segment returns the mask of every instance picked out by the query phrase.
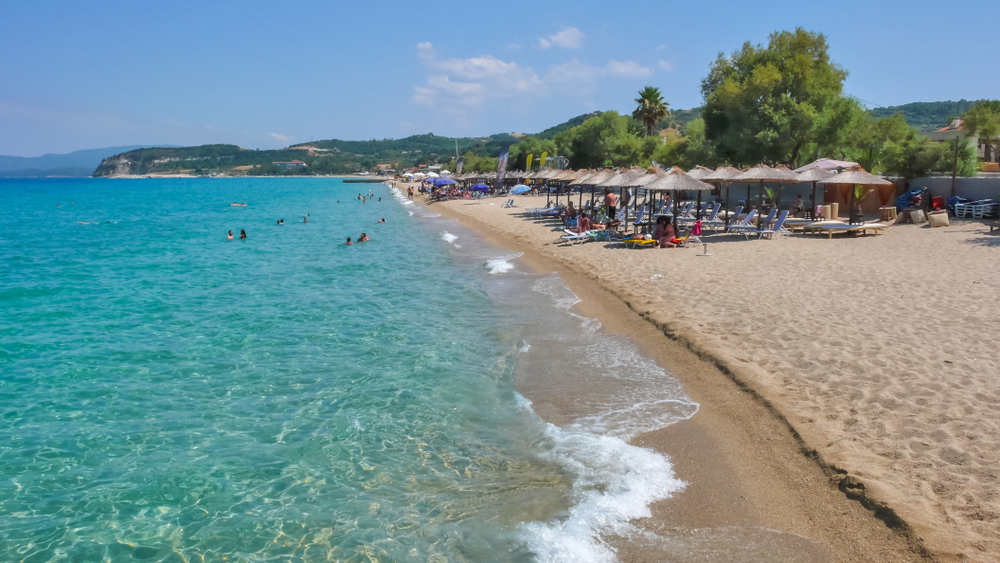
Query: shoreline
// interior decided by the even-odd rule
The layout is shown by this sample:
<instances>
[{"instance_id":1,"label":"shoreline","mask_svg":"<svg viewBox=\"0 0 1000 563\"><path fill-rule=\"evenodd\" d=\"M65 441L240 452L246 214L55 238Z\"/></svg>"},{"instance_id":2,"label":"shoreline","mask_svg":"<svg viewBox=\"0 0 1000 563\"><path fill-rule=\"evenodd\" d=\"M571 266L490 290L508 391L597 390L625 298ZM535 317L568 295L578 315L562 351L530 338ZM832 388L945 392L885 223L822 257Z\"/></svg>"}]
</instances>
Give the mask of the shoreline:
<instances>
[{"instance_id":1,"label":"shoreline","mask_svg":"<svg viewBox=\"0 0 1000 563\"><path fill-rule=\"evenodd\" d=\"M652 517L635 522L643 529L662 535L692 534L731 534L733 528L771 534L766 540L786 545L805 560L856 561L920 561L931 556L918 535L892 512L871 502L853 500L838 489L843 476L816 454L780 410L727 367L725 363L648 314L628 296L620 294L589 272L547 255L527 238L499 233L460 208L463 204L488 206L488 202L458 201L427 206L423 197L415 197L417 203L455 220L498 248L524 253L519 260L540 274L557 272L582 301L573 308L580 314L600 320L606 332L629 336L644 352L680 380L689 396L702 406L693 418L635 437L630 443L666 454L674 466L676 476L689 484L684 491L651 506ZM617 538L606 538L617 550L620 561L658 561L663 555L657 548ZM536 400L530 385L517 386L544 420L558 419L557 406Z\"/></svg>"}]
</instances>

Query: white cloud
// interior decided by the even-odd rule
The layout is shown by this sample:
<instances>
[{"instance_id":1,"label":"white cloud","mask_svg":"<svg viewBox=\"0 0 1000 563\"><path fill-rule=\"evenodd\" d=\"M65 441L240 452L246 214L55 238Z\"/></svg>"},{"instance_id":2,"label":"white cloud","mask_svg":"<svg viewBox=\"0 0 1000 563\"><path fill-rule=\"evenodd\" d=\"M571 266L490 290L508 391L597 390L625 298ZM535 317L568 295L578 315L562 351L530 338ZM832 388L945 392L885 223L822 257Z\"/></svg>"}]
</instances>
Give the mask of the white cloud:
<instances>
[{"instance_id":1,"label":"white cloud","mask_svg":"<svg viewBox=\"0 0 1000 563\"><path fill-rule=\"evenodd\" d=\"M549 85L570 85L581 86L593 84L600 78L610 76L619 76L629 78L638 78L650 76L652 71L648 68L631 61L620 62L612 59L603 67L593 66L574 59L569 62L552 66L544 76L544 82Z\"/></svg>"},{"instance_id":2,"label":"white cloud","mask_svg":"<svg viewBox=\"0 0 1000 563\"><path fill-rule=\"evenodd\" d=\"M593 66L574 59L566 63L552 66L544 76L544 80L548 84L560 85L565 84L593 83L598 78L604 75L606 72L604 68Z\"/></svg>"},{"instance_id":3,"label":"white cloud","mask_svg":"<svg viewBox=\"0 0 1000 563\"><path fill-rule=\"evenodd\" d=\"M632 61L626 61L620 62L613 59L606 65L610 73L614 75L634 78L645 77L651 75L651 69L642 66Z\"/></svg>"},{"instance_id":4,"label":"white cloud","mask_svg":"<svg viewBox=\"0 0 1000 563\"><path fill-rule=\"evenodd\" d=\"M669 62L664 60L660 60L658 63L658 67L662 70L668 72L673 70L673 65Z\"/></svg>"},{"instance_id":5,"label":"white cloud","mask_svg":"<svg viewBox=\"0 0 1000 563\"><path fill-rule=\"evenodd\" d=\"M410 102L443 110L456 105L468 107L480 106L491 99L500 99L541 90L543 86L542 82L531 68L498 59L490 55L463 59L453 58L445 60L438 60L431 45L427 43L421 43L417 46L419 55L431 72L424 85L416 86Z\"/></svg>"},{"instance_id":6,"label":"white cloud","mask_svg":"<svg viewBox=\"0 0 1000 563\"><path fill-rule=\"evenodd\" d=\"M277 133L271 132L267 134L275 139L284 143L290 143L294 137L290 135L285 135Z\"/></svg>"},{"instance_id":7,"label":"white cloud","mask_svg":"<svg viewBox=\"0 0 1000 563\"><path fill-rule=\"evenodd\" d=\"M512 43L507 46L508 49L517 51L521 50L521 45L516 43Z\"/></svg>"},{"instance_id":8,"label":"white cloud","mask_svg":"<svg viewBox=\"0 0 1000 563\"><path fill-rule=\"evenodd\" d=\"M584 35L578 28L572 27L568 27L553 35L548 35L538 39L541 48L546 49L554 45L565 48L581 48Z\"/></svg>"},{"instance_id":9,"label":"white cloud","mask_svg":"<svg viewBox=\"0 0 1000 563\"><path fill-rule=\"evenodd\" d=\"M657 51L662 51L666 50L667 46L664 44L662 44L655 47L656 52Z\"/></svg>"},{"instance_id":10,"label":"white cloud","mask_svg":"<svg viewBox=\"0 0 1000 563\"><path fill-rule=\"evenodd\" d=\"M433 45L429 42L420 42L417 46L418 57L419 57L423 60L430 60L434 57L434 52Z\"/></svg>"}]
</instances>

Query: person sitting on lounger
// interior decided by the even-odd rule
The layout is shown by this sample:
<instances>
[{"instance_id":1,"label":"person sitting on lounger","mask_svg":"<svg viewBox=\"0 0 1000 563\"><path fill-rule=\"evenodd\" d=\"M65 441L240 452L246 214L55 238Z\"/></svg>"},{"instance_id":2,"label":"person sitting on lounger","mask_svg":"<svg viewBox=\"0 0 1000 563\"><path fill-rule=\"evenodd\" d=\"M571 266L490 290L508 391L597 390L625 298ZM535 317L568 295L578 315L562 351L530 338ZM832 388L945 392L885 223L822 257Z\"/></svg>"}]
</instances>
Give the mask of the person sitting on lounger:
<instances>
[{"instance_id":1,"label":"person sitting on lounger","mask_svg":"<svg viewBox=\"0 0 1000 563\"><path fill-rule=\"evenodd\" d=\"M580 212L579 216L577 228L577 233L582 234L592 229L588 214L585 212Z\"/></svg>"},{"instance_id":2,"label":"person sitting on lounger","mask_svg":"<svg viewBox=\"0 0 1000 563\"><path fill-rule=\"evenodd\" d=\"M789 212L789 216L796 217L803 211L804 205L801 195L796 195L796 198L791 205Z\"/></svg>"},{"instance_id":3,"label":"person sitting on lounger","mask_svg":"<svg viewBox=\"0 0 1000 563\"><path fill-rule=\"evenodd\" d=\"M571 201L569 202L567 207L563 210L563 222L567 224L572 220L577 217L577 212Z\"/></svg>"},{"instance_id":4,"label":"person sitting on lounger","mask_svg":"<svg viewBox=\"0 0 1000 563\"><path fill-rule=\"evenodd\" d=\"M667 217L659 217L657 220L653 236L654 240L658 241L658 248L673 248L677 247L676 238L676 233L670 221Z\"/></svg>"}]
</instances>

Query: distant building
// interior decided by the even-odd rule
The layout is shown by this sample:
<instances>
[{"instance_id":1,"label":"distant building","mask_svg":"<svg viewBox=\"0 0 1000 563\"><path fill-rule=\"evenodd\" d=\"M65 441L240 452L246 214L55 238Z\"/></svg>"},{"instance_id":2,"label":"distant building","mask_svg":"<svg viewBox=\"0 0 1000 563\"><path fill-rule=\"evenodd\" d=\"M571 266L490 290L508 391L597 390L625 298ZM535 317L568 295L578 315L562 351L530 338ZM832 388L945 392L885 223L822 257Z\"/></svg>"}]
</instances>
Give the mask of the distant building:
<instances>
[{"instance_id":1,"label":"distant building","mask_svg":"<svg viewBox=\"0 0 1000 563\"><path fill-rule=\"evenodd\" d=\"M272 164L276 165L285 170L294 169L299 168L306 167L306 163L297 159L292 161L285 161L273 162Z\"/></svg>"},{"instance_id":2,"label":"distant building","mask_svg":"<svg viewBox=\"0 0 1000 563\"><path fill-rule=\"evenodd\" d=\"M928 135L931 140L939 142L958 138L965 135L962 125L962 119L955 119L945 127L932 132ZM985 159L986 146L981 139L976 139L977 149L977 156L981 159ZM995 162L997 158L995 149L990 160Z\"/></svg>"}]
</instances>

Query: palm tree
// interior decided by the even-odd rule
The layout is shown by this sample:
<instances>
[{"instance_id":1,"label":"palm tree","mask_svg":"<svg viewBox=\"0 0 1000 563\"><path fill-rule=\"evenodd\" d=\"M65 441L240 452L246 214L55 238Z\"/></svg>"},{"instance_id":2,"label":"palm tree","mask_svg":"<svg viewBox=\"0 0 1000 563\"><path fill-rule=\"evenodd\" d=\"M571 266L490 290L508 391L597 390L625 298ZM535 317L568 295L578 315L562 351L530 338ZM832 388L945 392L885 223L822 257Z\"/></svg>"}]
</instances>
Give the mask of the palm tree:
<instances>
[{"instance_id":1,"label":"palm tree","mask_svg":"<svg viewBox=\"0 0 1000 563\"><path fill-rule=\"evenodd\" d=\"M669 104L663 100L662 95L659 89L651 86L647 86L642 90L638 92L640 97L634 100L638 105L637 109L632 114L635 119L644 123L647 129L647 136L651 136L652 132L653 126L665 118L670 115Z\"/></svg>"}]
</instances>

